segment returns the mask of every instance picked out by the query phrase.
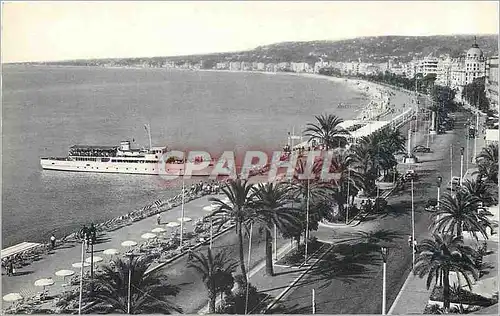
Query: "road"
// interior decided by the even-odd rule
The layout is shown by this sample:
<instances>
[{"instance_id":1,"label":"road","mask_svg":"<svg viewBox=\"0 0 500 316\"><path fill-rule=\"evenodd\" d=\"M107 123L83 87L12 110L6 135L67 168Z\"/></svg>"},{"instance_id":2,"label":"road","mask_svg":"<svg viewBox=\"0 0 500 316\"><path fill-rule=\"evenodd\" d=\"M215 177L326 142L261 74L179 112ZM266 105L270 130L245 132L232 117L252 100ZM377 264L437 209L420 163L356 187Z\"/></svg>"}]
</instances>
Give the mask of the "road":
<instances>
[{"instance_id":1,"label":"road","mask_svg":"<svg viewBox=\"0 0 500 316\"><path fill-rule=\"evenodd\" d=\"M322 264L287 295L283 302L289 306L297 304L302 307L311 306L311 290L316 289L316 313L335 314L380 314L382 307L382 275L381 256L376 245L384 244L389 247L387 270L387 310L389 309L411 269L412 254L406 240L412 231L411 222L411 194L408 185L401 194L393 195L389 200L390 207L386 214L370 218L357 227L336 229L322 227L315 234L319 239L329 241L337 245ZM416 241L429 237L430 214L423 210L428 199L437 197L436 179L438 175L443 177L442 194L446 191L445 187L451 176L451 167L455 176L460 176L460 147L466 146L465 122L467 118L465 113L457 113L455 130L442 135L435 135L429 144L434 153L418 154L420 162L411 167L419 174L421 178L414 183L415 228ZM386 240L367 241L363 233L378 231L378 236ZM417 136L417 143L425 146L426 141L422 129ZM343 247L338 244L340 240L351 237L350 247ZM450 160L450 145L453 145L453 164ZM471 139L468 157L472 157L473 147ZM410 167L403 165L402 169Z\"/></svg>"}]
</instances>

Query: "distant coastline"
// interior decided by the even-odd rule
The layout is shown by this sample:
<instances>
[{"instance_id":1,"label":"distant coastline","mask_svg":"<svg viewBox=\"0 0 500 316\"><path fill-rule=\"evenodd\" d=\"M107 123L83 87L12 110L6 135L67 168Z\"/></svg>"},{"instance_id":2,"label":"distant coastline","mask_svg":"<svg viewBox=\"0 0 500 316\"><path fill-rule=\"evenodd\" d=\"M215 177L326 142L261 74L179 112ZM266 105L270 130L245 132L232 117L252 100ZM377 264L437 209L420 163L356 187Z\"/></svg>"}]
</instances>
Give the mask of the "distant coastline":
<instances>
[{"instance_id":1,"label":"distant coastline","mask_svg":"<svg viewBox=\"0 0 500 316\"><path fill-rule=\"evenodd\" d=\"M391 90L397 90L393 87L390 87L360 79L353 79L340 77L321 75L321 74L301 72L287 72L283 71L277 72L260 71L252 70L238 70L216 69L193 69L171 68L142 67L134 66L107 66L53 65L44 65L37 64L33 65L15 65L17 66L40 67L63 68L88 68L111 69L151 70L160 71L200 72L244 73L271 75L280 75L293 76L305 78L320 79L342 84L346 87L359 93L368 99L368 104L363 106L363 111L358 115L358 119L362 119L365 114L371 112L369 108L373 106L378 107L383 101L383 94L387 94ZM368 117L368 119L374 119L374 117Z\"/></svg>"}]
</instances>

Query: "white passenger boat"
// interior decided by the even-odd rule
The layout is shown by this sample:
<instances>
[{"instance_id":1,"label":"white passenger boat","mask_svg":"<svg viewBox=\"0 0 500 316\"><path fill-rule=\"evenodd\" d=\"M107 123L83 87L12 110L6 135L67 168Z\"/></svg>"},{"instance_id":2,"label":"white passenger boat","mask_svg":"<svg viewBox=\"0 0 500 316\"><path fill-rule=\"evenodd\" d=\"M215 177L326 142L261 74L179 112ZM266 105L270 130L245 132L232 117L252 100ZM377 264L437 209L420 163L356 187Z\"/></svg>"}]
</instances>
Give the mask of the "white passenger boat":
<instances>
[{"instance_id":1,"label":"white passenger boat","mask_svg":"<svg viewBox=\"0 0 500 316\"><path fill-rule=\"evenodd\" d=\"M160 175L164 174L171 175L183 175L186 164L180 157L164 157L168 152L166 147L135 148L131 148L129 141L122 141L120 146L106 146L78 145L70 146L68 157L42 157L40 161L43 169L50 170L103 173L120 173L131 174ZM207 168L200 170L193 170L192 176L209 176L213 169L214 162L212 160ZM203 162L198 159L196 163Z\"/></svg>"}]
</instances>

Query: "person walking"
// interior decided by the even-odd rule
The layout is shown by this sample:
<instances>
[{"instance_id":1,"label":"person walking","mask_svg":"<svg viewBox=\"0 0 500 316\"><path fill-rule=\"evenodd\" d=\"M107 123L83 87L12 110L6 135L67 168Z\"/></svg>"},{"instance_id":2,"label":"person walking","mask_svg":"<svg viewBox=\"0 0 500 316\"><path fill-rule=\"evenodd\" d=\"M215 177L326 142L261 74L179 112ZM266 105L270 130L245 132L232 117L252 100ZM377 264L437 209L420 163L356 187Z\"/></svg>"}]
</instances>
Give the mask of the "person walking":
<instances>
[{"instance_id":1,"label":"person walking","mask_svg":"<svg viewBox=\"0 0 500 316\"><path fill-rule=\"evenodd\" d=\"M51 248L54 249L56 244L56 238L53 233L50 238Z\"/></svg>"},{"instance_id":2,"label":"person walking","mask_svg":"<svg viewBox=\"0 0 500 316\"><path fill-rule=\"evenodd\" d=\"M13 276L14 274L14 266L13 259L11 258L9 258L7 264L7 275L9 276Z\"/></svg>"},{"instance_id":3,"label":"person walking","mask_svg":"<svg viewBox=\"0 0 500 316\"><path fill-rule=\"evenodd\" d=\"M157 214L157 225L161 225L161 215L159 214Z\"/></svg>"}]
</instances>

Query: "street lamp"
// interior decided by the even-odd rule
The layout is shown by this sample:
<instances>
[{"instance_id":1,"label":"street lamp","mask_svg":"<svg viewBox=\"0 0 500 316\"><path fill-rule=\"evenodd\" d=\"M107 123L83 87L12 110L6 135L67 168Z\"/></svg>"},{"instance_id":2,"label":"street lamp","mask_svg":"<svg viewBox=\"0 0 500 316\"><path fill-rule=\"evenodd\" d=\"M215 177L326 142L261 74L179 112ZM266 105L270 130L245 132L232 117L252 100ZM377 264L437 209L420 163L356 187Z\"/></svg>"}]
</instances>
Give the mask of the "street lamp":
<instances>
[{"instance_id":1,"label":"street lamp","mask_svg":"<svg viewBox=\"0 0 500 316\"><path fill-rule=\"evenodd\" d=\"M464 147L461 147L460 150L461 157L460 168L460 183L462 186L463 180L463 169L464 153Z\"/></svg>"},{"instance_id":2,"label":"street lamp","mask_svg":"<svg viewBox=\"0 0 500 316\"><path fill-rule=\"evenodd\" d=\"M413 126L414 130L412 130L413 136L413 146L415 147L417 144L417 137L418 123L418 119L416 115L415 114L412 118L413 122L414 122Z\"/></svg>"},{"instance_id":3,"label":"street lamp","mask_svg":"<svg viewBox=\"0 0 500 316\"><path fill-rule=\"evenodd\" d=\"M134 256L136 256L136 254L131 253L133 252L129 252L125 254L129 259L129 268L128 283L128 287L127 306L127 314L130 314L131 304L131 288L132 270L132 261Z\"/></svg>"},{"instance_id":4,"label":"street lamp","mask_svg":"<svg viewBox=\"0 0 500 316\"><path fill-rule=\"evenodd\" d=\"M412 219L412 241L414 244L415 240L415 223L414 204L414 181L412 177L411 182L411 199ZM414 268L415 260L415 247L412 247L412 268Z\"/></svg>"},{"instance_id":5,"label":"street lamp","mask_svg":"<svg viewBox=\"0 0 500 316\"><path fill-rule=\"evenodd\" d=\"M346 225L348 224L349 210L350 202L349 204L350 194L349 196L350 192L350 168L348 168L348 174L347 191L347 201L346 218Z\"/></svg>"},{"instance_id":6,"label":"street lamp","mask_svg":"<svg viewBox=\"0 0 500 316\"><path fill-rule=\"evenodd\" d=\"M386 315L386 269L388 253L388 248L386 247L381 247L381 251L383 262L383 280L382 299L382 315Z\"/></svg>"},{"instance_id":7,"label":"street lamp","mask_svg":"<svg viewBox=\"0 0 500 316\"><path fill-rule=\"evenodd\" d=\"M439 207L440 203L440 189L442 182L442 178L443 177L439 176L437 178L437 207Z\"/></svg>"},{"instance_id":8,"label":"street lamp","mask_svg":"<svg viewBox=\"0 0 500 316\"><path fill-rule=\"evenodd\" d=\"M80 238L82 242L81 263L80 285L79 292L79 306L78 313L80 316L82 307L83 287L84 269L85 252L85 248L86 236L88 231L86 226L84 225L82 229L80 230L79 235Z\"/></svg>"},{"instance_id":9,"label":"street lamp","mask_svg":"<svg viewBox=\"0 0 500 316\"><path fill-rule=\"evenodd\" d=\"M453 159L453 147L451 144L450 149L450 188L452 194L453 192Z\"/></svg>"},{"instance_id":10,"label":"street lamp","mask_svg":"<svg viewBox=\"0 0 500 316\"><path fill-rule=\"evenodd\" d=\"M471 123L470 118L467 122L466 142L466 170L468 170L469 160L469 147L470 131Z\"/></svg>"}]
</instances>

